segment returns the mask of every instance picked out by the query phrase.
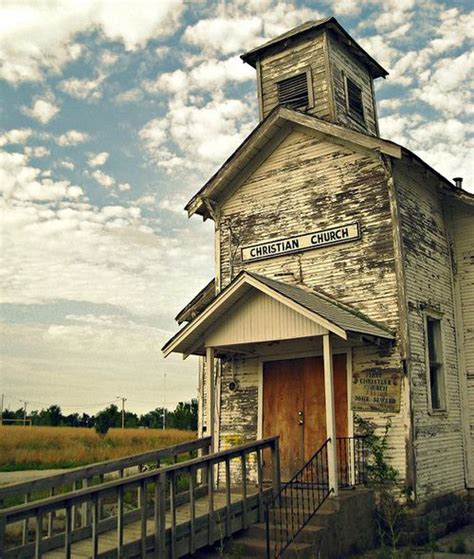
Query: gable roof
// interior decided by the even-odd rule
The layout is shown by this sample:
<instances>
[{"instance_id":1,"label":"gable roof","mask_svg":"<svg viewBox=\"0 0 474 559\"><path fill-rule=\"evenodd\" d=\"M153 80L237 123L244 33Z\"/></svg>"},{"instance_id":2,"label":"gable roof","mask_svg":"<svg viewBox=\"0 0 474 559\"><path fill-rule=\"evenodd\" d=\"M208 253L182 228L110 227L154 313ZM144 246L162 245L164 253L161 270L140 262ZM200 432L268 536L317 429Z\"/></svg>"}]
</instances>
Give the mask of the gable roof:
<instances>
[{"instance_id":1,"label":"gable roof","mask_svg":"<svg viewBox=\"0 0 474 559\"><path fill-rule=\"evenodd\" d=\"M173 352L183 353L185 357L193 353L200 354L204 352L203 342L206 332L220 320L252 289L256 289L273 298L342 338L347 340L349 332L393 341L394 336L385 326L371 320L362 314L320 293L289 285L258 274L243 271L211 302L205 310L179 331L163 346L162 351L165 357Z\"/></svg>"},{"instance_id":2,"label":"gable roof","mask_svg":"<svg viewBox=\"0 0 474 559\"><path fill-rule=\"evenodd\" d=\"M326 29L330 29L336 33L338 37L345 45L368 69L371 75L374 79L387 76L388 72L359 45L345 30L334 17L325 18L306 22L300 25L241 55L241 59L252 66L256 67L257 60L269 54L273 54L281 51L288 47L290 43L296 42L310 38Z\"/></svg>"},{"instance_id":3,"label":"gable roof","mask_svg":"<svg viewBox=\"0 0 474 559\"><path fill-rule=\"evenodd\" d=\"M304 130L336 142L376 151L397 159L404 157L417 162L439 181L445 192L463 203L474 204L474 195L456 186L410 150L392 141L353 130L283 106L276 106L256 127L219 169L191 199L185 207L189 217L196 213L206 218L214 218L215 204L223 194L234 190L255 171L258 167L295 128Z\"/></svg>"},{"instance_id":4,"label":"gable roof","mask_svg":"<svg viewBox=\"0 0 474 559\"><path fill-rule=\"evenodd\" d=\"M185 207L190 217L196 212L206 218L213 215L212 203L216 201L224 191L232 191L260 165L292 131L296 127L302 127L316 134L352 145L369 149L375 149L385 154L397 158L401 158L401 148L395 143L370 135L351 130L345 127L324 121L318 118L287 107L277 106L270 113L250 134L237 149L189 202Z\"/></svg>"}]
</instances>

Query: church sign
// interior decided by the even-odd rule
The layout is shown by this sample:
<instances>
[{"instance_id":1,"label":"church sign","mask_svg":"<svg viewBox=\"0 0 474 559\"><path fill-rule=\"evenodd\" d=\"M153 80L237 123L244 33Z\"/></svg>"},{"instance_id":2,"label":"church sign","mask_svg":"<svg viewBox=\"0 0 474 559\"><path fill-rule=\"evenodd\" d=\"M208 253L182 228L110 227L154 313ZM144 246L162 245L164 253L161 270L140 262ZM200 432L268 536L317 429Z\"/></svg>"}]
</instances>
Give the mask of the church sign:
<instances>
[{"instance_id":1,"label":"church sign","mask_svg":"<svg viewBox=\"0 0 474 559\"><path fill-rule=\"evenodd\" d=\"M329 246L355 240L360 239L360 230L359 223L355 222L347 225L335 227L310 233L303 234L291 237L270 241L248 246L242 248L242 260L244 262L264 259Z\"/></svg>"},{"instance_id":2,"label":"church sign","mask_svg":"<svg viewBox=\"0 0 474 559\"><path fill-rule=\"evenodd\" d=\"M399 412L400 408L400 396L401 376L399 372L367 371L359 373L354 373L353 378L351 396L351 410L356 411Z\"/></svg>"}]
</instances>

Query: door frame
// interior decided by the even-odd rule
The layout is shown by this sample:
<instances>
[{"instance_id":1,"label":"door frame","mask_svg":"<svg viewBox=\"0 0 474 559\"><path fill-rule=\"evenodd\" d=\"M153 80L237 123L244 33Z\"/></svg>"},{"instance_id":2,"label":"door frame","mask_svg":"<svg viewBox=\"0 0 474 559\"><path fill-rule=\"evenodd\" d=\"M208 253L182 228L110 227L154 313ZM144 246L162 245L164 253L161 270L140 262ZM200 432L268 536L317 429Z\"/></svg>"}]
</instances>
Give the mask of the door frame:
<instances>
[{"instance_id":1,"label":"door frame","mask_svg":"<svg viewBox=\"0 0 474 559\"><path fill-rule=\"evenodd\" d=\"M262 357L257 359L258 375L258 403L257 426L257 441L263 438L263 393L264 389L263 382L263 371L265 362L282 360L295 359L306 357L322 357L324 353L320 352L310 352L288 353L271 356ZM352 348L340 350L335 350L332 355L346 355L347 395L347 408L348 430L347 428L348 437L354 437L354 414L351 408L352 378Z\"/></svg>"}]
</instances>

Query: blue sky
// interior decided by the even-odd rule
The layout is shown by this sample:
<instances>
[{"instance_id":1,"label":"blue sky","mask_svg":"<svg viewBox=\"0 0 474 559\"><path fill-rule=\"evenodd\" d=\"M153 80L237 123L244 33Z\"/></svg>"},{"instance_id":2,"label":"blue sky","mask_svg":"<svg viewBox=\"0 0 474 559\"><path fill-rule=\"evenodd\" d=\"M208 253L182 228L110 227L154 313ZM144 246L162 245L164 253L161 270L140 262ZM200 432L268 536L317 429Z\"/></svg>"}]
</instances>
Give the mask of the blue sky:
<instances>
[{"instance_id":1,"label":"blue sky","mask_svg":"<svg viewBox=\"0 0 474 559\"><path fill-rule=\"evenodd\" d=\"M415 0L260 1L206 2L102 0L22 1L0 0L0 182L2 221L2 261L0 269L0 340L2 347L0 386L9 407L16 408L26 399L30 410L58 402L65 410L94 412L121 395L127 397L129 410L143 411L193 397L196 391L196 360L161 357L160 346L177 329L172 317L213 275L212 224L187 217L182 206L258 123L254 69L241 63L238 55L302 22L332 15L391 73L376 85L381 135L409 147L448 178L463 176L467 190L473 184L470 148L472 136L472 38L474 19L468 3Z\"/></svg>"}]
</instances>

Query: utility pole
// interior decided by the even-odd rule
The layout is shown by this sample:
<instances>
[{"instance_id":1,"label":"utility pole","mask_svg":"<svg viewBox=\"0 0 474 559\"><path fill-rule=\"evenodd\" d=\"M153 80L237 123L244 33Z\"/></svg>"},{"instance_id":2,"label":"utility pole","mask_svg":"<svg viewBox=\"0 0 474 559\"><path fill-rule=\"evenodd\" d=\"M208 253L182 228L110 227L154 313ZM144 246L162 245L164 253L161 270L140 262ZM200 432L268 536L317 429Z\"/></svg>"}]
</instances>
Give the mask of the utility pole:
<instances>
[{"instance_id":1,"label":"utility pole","mask_svg":"<svg viewBox=\"0 0 474 559\"><path fill-rule=\"evenodd\" d=\"M164 374L164 394L163 413L163 430L167 429L166 428L166 371Z\"/></svg>"},{"instance_id":2,"label":"utility pole","mask_svg":"<svg viewBox=\"0 0 474 559\"><path fill-rule=\"evenodd\" d=\"M4 395L2 392L1 399L0 416L0 426L4 425L3 424L3 418L4 400Z\"/></svg>"},{"instance_id":3,"label":"utility pole","mask_svg":"<svg viewBox=\"0 0 474 559\"><path fill-rule=\"evenodd\" d=\"M121 418L121 428L124 429L125 427L125 401L128 399L124 397L117 396L118 399L121 399L122 403Z\"/></svg>"},{"instance_id":4,"label":"utility pole","mask_svg":"<svg viewBox=\"0 0 474 559\"><path fill-rule=\"evenodd\" d=\"M24 408L24 412L23 425L26 426L27 410L27 401L22 401L24 405L23 408Z\"/></svg>"}]
</instances>

